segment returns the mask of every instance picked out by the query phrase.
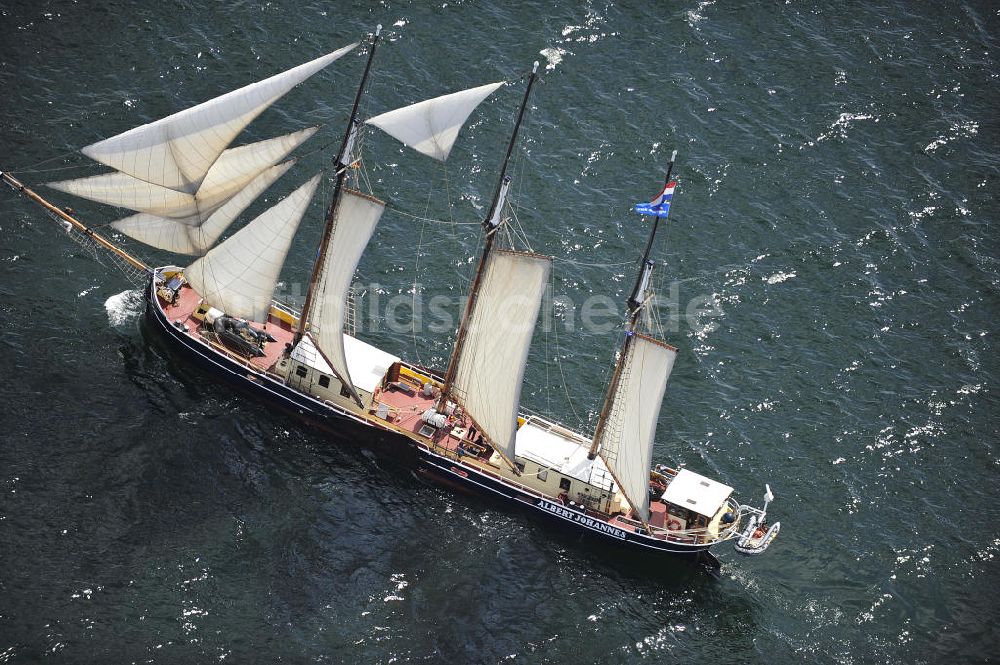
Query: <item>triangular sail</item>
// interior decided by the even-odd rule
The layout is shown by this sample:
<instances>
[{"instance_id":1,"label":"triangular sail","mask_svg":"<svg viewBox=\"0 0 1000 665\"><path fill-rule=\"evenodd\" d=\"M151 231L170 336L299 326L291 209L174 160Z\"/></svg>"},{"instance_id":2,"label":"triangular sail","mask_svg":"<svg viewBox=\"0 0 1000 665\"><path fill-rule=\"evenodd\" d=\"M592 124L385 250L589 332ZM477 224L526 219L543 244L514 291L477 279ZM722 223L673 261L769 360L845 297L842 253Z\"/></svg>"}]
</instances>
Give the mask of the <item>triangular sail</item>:
<instances>
[{"instance_id":1,"label":"triangular sail","mask_svg":"<svg viewBox=\"0 0 1000 665\"><path fill-rule=\"evenodd\" d=\"M461 128L473 110L487 97L505 83L498 82L430 99L382 114L368 120L366 124L376 126L411 148L440 161L446 161Z\"/></svg>"},{"instance_id":2,"label":"triangular sail","mask_svg":"<svg viewBox=\"0 0 1000 665\"><path fill-rule=\"evenodd\" d=\"M543 294L550 275L551 258L528 253L494 249L487 260L474 306L470 312L465 339L456 369L452 394L464 407L481 429L495 449L510 460L514 459L517 415L526 361Z\"/></svg>"},{"instance_id":3,"label":"triangular sail","mask_svg":"<svg viewBox=\"0 0 1000 665\"><path fill-rule=\"evenodd\" d=\"M321 178L319 173L280 202L263 213L186 269L185 276L195 290L210 304L225 311L229 315L264 323L269 310L274 288L295 232Z\"/></svg>"},{"instance_id":4,"label":"triangular sail","mask_svg":"<svg viewBox=\"0 0 1000 665\"><path fill-rule=\"evenodd\" d=\"M209 202L227 198L233 191L237 191L263 170L277 164L318 131L319 127L310 127L295 132L229 149L223 152L212 166L198 190L196 196L200 201Z\"/></svg>"},{"instance_id":5,"label":"triangular sail","mask_svg":"<svg viewBox=\"0 0 1000 665\"><path fill-rule=\"evenodd\" d=\"M141 213L111 223L112 227L134 239L157 248L181 254L204 255L241 213L296 162L292 160L263 171L238 193L217 209L203 222L198 224L198 217L192 218L195 225L186 220L180 220Z\"/></svg>"},{"instance_id":6,"label":"triangular sail","mask_svg":"<svg viewBox=\"0 0 1000 665\"><path fill-rule=\"evenodd\" d=\"M649 479L656 426L665 389L676 355L676 349L652 338L635 333L622 362L621 374L605 424L600 435L600 453L632 508L645 519L649 519Z\"/></svg>"},{"instance_id":7,"label":"triangular sail","mask_svg":"<svg viewBox=\"0 0 1000 665\"><path fill-rule=\"evenodd\" d=\"M358 44L353 44L329 54L154 122L133 129L83 148L82 152L90 158L144 181L191 194L197 191L206 175L220 155L239 133L261 113L295 86L353 49Z\"/></svg>"},{"instance_id":8,"label":"triangular sail","mask_svg":"<svg viewBox=\"0 0 1000 665\"><path fill-rule=\"evenodd\" d=\"M340 379L354 389L348 369L344 347L343 332L348 294L358 263L385 208L385 203L356 191L345 189L338 203L324 264L316 289L316 300L310 319L311 334Z\"/></svg>"},{"instance_id":9,"label":"triangular sail","mask_svg":"<svg viewBox=\"0 0 1000 665\"><path fill-rule=\"evenodd\" d=\"M195 196L141 180L119 171L88 177L47 183L48 187L83 198L113 206L163 216L186 217L197 215L198 210Z\"/></svg>"},{"instance_id":10,"label":"triangular sail","mask_svg":"<svg viewBox=\"0 0 1000 665\"><path fill-rule=\"evenodd\" d=\"M316 132L319 127L311 127L303 130L226 150L216 160L198 191L194 194L180 192L135 178L124 173L109 173L80 179L52 182L47 186L87 199L160 217L168 217L187 224L199 225L264 170L276 164Z\"/></svg>"}]
</instances>

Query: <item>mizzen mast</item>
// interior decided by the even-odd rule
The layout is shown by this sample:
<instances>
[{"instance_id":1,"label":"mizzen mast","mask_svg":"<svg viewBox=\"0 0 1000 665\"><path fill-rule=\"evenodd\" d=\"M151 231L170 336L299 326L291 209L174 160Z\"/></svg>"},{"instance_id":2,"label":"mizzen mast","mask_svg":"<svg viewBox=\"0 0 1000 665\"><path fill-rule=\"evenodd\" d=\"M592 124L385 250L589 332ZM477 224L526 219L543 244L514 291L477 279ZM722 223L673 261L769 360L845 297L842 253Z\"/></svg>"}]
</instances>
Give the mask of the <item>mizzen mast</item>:
<instances>
[{"instance_id":1,"label":"mizzen mast","mask_svg":"<svg viewBox=\"0 0 1000 665\"><path fill-rule=\"evenodd\" d=\"M654 264L650 257L660 218L667 217L675 185L670 177L676 154L674 150L669 163L663 189L651 202L636 204L635 212L655 219L640 265L635 284L627 302L628 314L625 326L625 337L612 374L588 456L592 461L600 454L619 489L628 501L634 516L638 517L648 532L649 506L648 484L656 426L667 381L676 357L676 348L637 331L638 316L647 301L649 280Z\"/></svg>"},{"instance_id":2,"label":"mizzen mast","mask_svg":"<svg viewBox=\"0 0 1000 665\"><path fill-rule=\"evenodd\" d=\"M653 226L647 242L633 289L627 301L628 315L625 325L625 339L611 378L596 428L592 445L588 453L588 459L593 460L600 451L600 445L621 377L623 367L635 335L635 330L639 315L646 300L645 296L651 274L655 263L649 258L661 216L650 209L654 214ZM677 153L676 149L671 155L665 179L665 189L669 186L671 173Z\"/></svg>"}]
</instances>

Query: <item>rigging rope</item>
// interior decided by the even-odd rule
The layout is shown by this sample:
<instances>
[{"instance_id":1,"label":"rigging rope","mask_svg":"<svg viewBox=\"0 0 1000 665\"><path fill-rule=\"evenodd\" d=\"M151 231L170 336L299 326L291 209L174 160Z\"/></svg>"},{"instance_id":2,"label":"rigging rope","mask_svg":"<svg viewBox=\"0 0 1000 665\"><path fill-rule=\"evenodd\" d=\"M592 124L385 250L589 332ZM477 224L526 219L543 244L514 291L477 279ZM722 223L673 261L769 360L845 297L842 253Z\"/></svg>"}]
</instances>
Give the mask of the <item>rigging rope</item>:
<instances>
[{"instance_id":1,"label":"rigging rope","mask_svg":"<svg viewBox=\"0 0 1000 665\"><path fill-rule=\"evenodd\" d=\"M411 294L411 324L410 329L414 350L418 364L423 365L419 349L416 332L416 322L414 318L417 310L419 264L422 251L422 244L427 221L422 221L414 261L414 273ZM429 187L427 199L425 203L425 216L429 209L434 189Z\"/></svg>"},{"instance_id":2,"label":"rigging rope","mask_svg":"<svg viewBox=\"0 0 1000 665\"><path fill-rule=\"evenodd\" d=\"M558 325L553 324L553 331L555 340L556 352L556 364L560 374L563 389L566 396L567 402L572 412L578 423L582 424L584 421L580 416L575 407L571 396L568 389L568 383L562 366L558 333Z\"/></svg>"},{"instance_id":3,"label":"rigging rope","mask_svg":"<svg viewBox=\"0 0 1000 665\"><path fill-rule=\"evenodd\" d=\"M5 169L9 173L31 173L64 170L72 168L79 168L79 165L71 166L57 167L50 169L37 169L36 167L49 162L66 158L66 157L79 154L75 149L57 156L43 160L32 165L21 168Z\"/></svg>"},{"instance_id":4,"label":"rigging rope","mask_svg":"<svg viewBox=\"0 0 1000 665\"><path fill-rule=\"evenodd\" d=\"M559 342L558 330L559 326L555 318L555 302L554 297L548 301L552 309L551 317L552 329L555 345L555 354L554 358L559 374L564 394L565 394L567 403L578 425L582 425L584 421L581 417L574 404L568 388L568 384L562 364L561 357L561 348ZM555 270L550 271L550 293L555 293ZM548 362L546 362L546 371L548 374ZM546 345L548 337L548 331L546 331Z\"/></svg>"},{"instance_id":5,"label":"rigging rope","mask_svg":"<svg viewBox=\"0 0 1000 665\"><path fill-rule=\"evenodd\" d=\"M553 260L563 263L580 266L589 267L604 267L608 268L613 267L620 267L630 265L634 265L636 261L630 261L614 263L591 263L575 261L567 258L555 256Z\"/></svg>"},{"instance_id":6,"label":"rigging rope","mask_svg":"<svg viewBox=\"0 0 1000 665\"><path fill-rule=\"evenodd\" d=\"M453 220L444 220L431 218L410 213L400 208L387 204L386 208L391 210L396 213L419 221L440 224L445 224L453 226L467 226L480 225L480 222L476 221L468 222L457 222Z\"/></svg>"}]
</instances>

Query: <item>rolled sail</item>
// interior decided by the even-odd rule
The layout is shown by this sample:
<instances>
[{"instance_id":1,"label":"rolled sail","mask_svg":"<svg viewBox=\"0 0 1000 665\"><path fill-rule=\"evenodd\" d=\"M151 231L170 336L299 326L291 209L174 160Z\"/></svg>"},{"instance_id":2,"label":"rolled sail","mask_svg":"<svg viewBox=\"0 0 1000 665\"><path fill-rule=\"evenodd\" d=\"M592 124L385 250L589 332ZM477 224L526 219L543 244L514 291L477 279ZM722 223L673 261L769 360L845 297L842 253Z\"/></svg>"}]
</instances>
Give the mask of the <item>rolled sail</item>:
<instances>
[{"instance_id":1,"label":"rolled sail","mask_svg":"<svg viewBox=\"0 0 1000 665\"><path fill-rule=\"evenodd\" d=\"M181 254L204 255L241 213L296 162L293 160L264 170L245 187L202 222L196 216L193 222L141 213L111 223L112 227L134 239L157 248Z\"/></svg>"},{"instance_id":2,"label":"rolled sail","mask_svg":"<svg viewBox=\"0 0 1000 665\"><path fill-rule=\"evenodd\" d=\"M342 381L353 387L346 360L343 337L347 298L358 263L385 208L385 202L347 188L343 193L334 212L334 223L325 259L317 285L315 299L310 319L311 334L329 362Z\"/></svg>"},{"instance_id":3,"label":"rolled sail","mask_svg":"<svg viewBox=\"0 0 1000 665\"><path fill-rule=\"evenodd\" d=\"M90 158L145 181L191 194L197 191L206 175L220 155L241 131L261 113L294 87L354 48L358 44L353 44L264 80L249 85L157 121L133 129L83 148L82 152Z\"/></svg>"},{"instance_id":4,"label":"rolled sail","mask_svg":"<svg viewBox=\"0 0 1000 665\"><path fill-rule=\"evenodd\" d=\"M645 518L649 519L649 479L656 426L667 381L676 357L675 348L647 336L636 333L624 358L620 377L599 443L601 455L633 509Z\"/></svg>"},{"instance_id":5,"label":"rolled sail","mask_svg":"<svg viewBox=\"0 0 1000 665\"><path fill-rule=\"evenodd\" d=\"M452 394L476 422L492 445L509 460L514 460L516 423L525 366L544 291L549 279L552 258L526 253L496 250L490 254L484 269L477 297L469 316L467 331L453 382Z\"/></svg>"},{"instance_id":6,"label":"rolled sail","mask_svg":"<svg viewBox=\"0 0 1000 665\"><path fill-rule=\"evenodd\" d=\"M458 134L471 112L494 91L505 83L497 82L431 99L375 116L365 123L376 126L411 148L440 161L445 161L450 153Z\"/></svg>"},{"instance_id":7,"label":"rolled sail","mask_svg":"<svg viewBox=\"0 0 1000 665\"><path fill-rule=\"evenodd\" d=\"M297 227L319 183L321 175L318 174L276 205L267 210L219 245L189 266L184 273L191 285L207 302L231 315L263 323L269 311L274 288Z\"/></svg>"},{"instance_id":8,"label":"rolled sail","mask_svg":"<svg viewBox=\"0 0 1000 665\"><path fill-rule=\"evenodd\" d=\"M158 217L167 217L189 225L200 225L228 200L241 191L263 171L276 164L317 131L318 127L311 127L303 130L226 150L218 157L196 193L190 194L147 182L123 173L109 173L91 177L48 183L49 187L112 206L126 208Z\"/></svg>"}]
</instances>

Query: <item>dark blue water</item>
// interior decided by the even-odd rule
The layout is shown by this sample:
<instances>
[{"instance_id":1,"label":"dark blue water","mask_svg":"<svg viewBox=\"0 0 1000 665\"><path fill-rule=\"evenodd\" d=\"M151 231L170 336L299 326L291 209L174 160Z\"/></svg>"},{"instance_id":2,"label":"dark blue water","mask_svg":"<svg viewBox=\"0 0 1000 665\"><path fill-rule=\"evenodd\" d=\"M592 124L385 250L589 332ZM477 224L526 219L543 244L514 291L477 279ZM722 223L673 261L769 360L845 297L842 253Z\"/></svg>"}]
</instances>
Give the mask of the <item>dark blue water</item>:
<instances>
[{"instance_id":1,"label":"dark blue water","mask_svg":"<svg viewBox=\"0 0 1000 665\"><path fill-rule=\"evenodd\" d=\"M766 556L745 560L724 549L721 580L684 566L634 566L529 519L429 485L360 449L339 447L260 405L234 396L176 360L143 332L132 284L68 241L40 210L8 191L0 195L0 308L3 314L0 449L0 662L527 662L967 662L995 660L999 534L996 317L1000 303L998 10L992 3L679 3L187 3L3 3L0 7L0 165L33 184L89 172L78 148L355 41L381 21L388 31L364 109L372 114L429 96L520 75L538 58L544 71L515 160L518 219L533 248L556 257L552 293L578 307L555 305L552 326L535 337L524 404L575 426L591 427L616 340L580 325L580 305L594 295L623 301L647 227L628 209L657 192L671 148L680 150L674 210L658 245L662 322L680 352L662 411L656 457L713 476L755 499L770 482L783 532ZM391 204L362 263L363 339L410 358L441 366L451 348L448 332L394 330L386 316L410 317L415 282L422 297L461 295L521 86L514 84L477 111L444 169L374 137L366 166L374 190ZM248 140L322 121L327 127L303 150L299 181L331 158L364 61L357 52L310 81L251 127ZM283 277L282 296L300 295L321 225L319 201L303 224ZM48 192L95 226L115 219L115 211ZM153 263L175 259L130 245Z\"/></svg>"}]
</instances>

